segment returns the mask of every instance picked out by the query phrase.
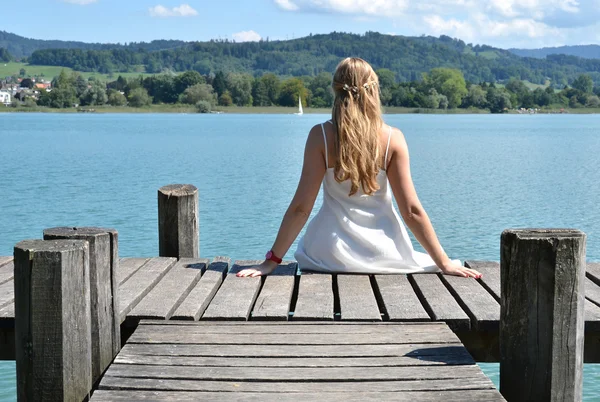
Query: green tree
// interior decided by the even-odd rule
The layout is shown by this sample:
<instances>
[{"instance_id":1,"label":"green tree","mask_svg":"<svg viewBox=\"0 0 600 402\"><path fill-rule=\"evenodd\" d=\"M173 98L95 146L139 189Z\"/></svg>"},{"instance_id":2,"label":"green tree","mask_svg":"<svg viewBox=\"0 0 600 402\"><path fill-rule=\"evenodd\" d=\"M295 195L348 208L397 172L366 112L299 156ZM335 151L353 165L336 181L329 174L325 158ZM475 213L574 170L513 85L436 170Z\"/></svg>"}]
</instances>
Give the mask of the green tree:
<instances>
[{"instance_id":1,"label":"green tree","mask_svg":"<svg viewBox=\"0 0 600 402\"><path fill-rule=\"evenodd\" d=\"M487 102L492 113L504 113L512 107L509 93L504 90L491 87L487 91Z\"/></svg>"},{"instance_id":2,"label":"green tree","mask_svg":"<svg viewBox=\"0 0 600 402\"><path fill-rule=\"evenodd\" d=\"M599 97L595 95L592 95L587 98L586 107L599 108L600 106L600 99Z\"/></svg>"},{"instance_id":3,"label":"green tree","mask_svg":"<svg viewBox=\"0 0 600 402\"><path fill-rule=\"evenodd\" d=\"M94 82L91 87L86 89L80 98L80 104L84 106L97 106L107 104L108 98L104 85L102 85L98 82Z\"/></svg>"},{"instance_id":4,"label":"green tree","mask_svg":"<svg viewBox=\"0 0 600 402\"><path fill-rule=\"evenodd\" d=\"M112 106L124 106L127 104L127 100L125 96L118 91L119 90L110 89L108 92L108 99L107 103Z\"/></svg>"},{"instance_id":5,"label":"green tree","mask_svg":"<svg viewBox=\"0 0 600 402\"><path fill-rule=\"evenodd\" d=\"M76 92L76 97L80 99L83 95L88 89L88 82L79 74L74 72L71 77L71 83L72 81Z\"/></svg>"},{"instance_id":6,"label":"green tree","mask_svg":"<svg viewBox=\"0 0 600 402\"><path fill-rule=\"evenodd\" d=\"M252 106L252 85L253 79L251 75L245 74L229 74L227 77L227 86L232 98L234 104L241 106Z\"/></svg>"},{"instance_id":7,"label":"green tree","mask_svg":"<svg viewBox=\"0 0 600 402\"><path fill-rule=\"evenodd\" d=\"M25 77L26 73L26 70L23 68L21 68L19 74L20 77Z\"/></svg>"},{"instance_id":8,"label":"green tree","mask_svg":"<svg viewBox=\"0 0 600 402\"><path fill-rule=\"evenodd\" d=\"M34 87L34 83L32 79L28 78L26 78L22 80L19 86L22 88L27 88L31 89Z\"/></svg>"},{"instance_id":9,"label":"green tree","mask_svg":"<svg viewBox=\"0 0 600 402\"><path fill-rule=\"evenodd\" d=\"M196 109L198 112L199 113L210 113L211 111L212 106L210 102L204 101L198 101L196 105Z\"/></svg>"},{"instance_id":10,"label":"green tree","mask_svg":"<svg viewBox=\"0 0 600 402\"><path fill-rule=\"evenodd\" d=\"M309 89L312 95L311 98L311 107L331 107L333 104L334 96L333 91L331 87L333 77L331 73L326 72L322 72L310 80Z\"/></svg>"},{"instance_id":11,"label":"green tree","mask_svg":"<svg viewBox=\"0 0 600 402\"><path fill-rule=\"evenodd\" d=\"M268 95L267 90L263 81L259 78L255 78L252 84L252 90L253 106L270 106L271 104Z\"/></svg>"},{"instance_id":12,"label":"green tree","mask_svg":"<svg viewBox=\"0 0 600 402\"><path fill-rule=\"evenodd\" d=\"M200 83L187 88L182 95L181 99L182 103L194 105L201 101L207 102L211 105L216 104L216 97L212 86L208 84Z\"/></svg>"},{"instance_id":13,"label":"green tree","mask_svg":"<svg viewBox=\"0 0 600 402\"><path fill-rule=\"evenodd\" d=\"M132 90L128 97L129 105L133 107L141 107L148 106L152 103L152 99L149 95L147 90L143 88L137 88Z\"/></svg>"},{"instance_id":14,"label":"green tree","mask_svg":"<svg viewBox=\"0 0 600 402\"><path fill-rule=\"evenodd\" d=\"M273 105L277 104L279 100L281 84L280 79L276 75L271 73L266 73L261 78L261 82L264 84L270 104Z\"/></svg>"},{"instance_id":15,"label":"green tree","mask_svg":"<svg viewBox=\"0 0 600 402\"><path fill-rule=\"evenodd\" d=\"M573 81L572 86L574 88L584 93L593 93L594 84L592 79L589 75L585 74L581 74Z\"/></svg>"},{"instance_id":16,"label":"green tree","mask_svg":"<svg viewBox=\"0 0 600 402\"><path fill-rule=\"evenodd\" d=\"M7 63L12 61L13 60L13 56L9 53L7 49L3 48L0 48L0 62L2 62Z\"/></svg>"},{"instance_id":17,"label":"green tree","mask_svg":"<svg viewBox=\"0 0 600 402\"><path fill-rule=\"evenodd\" d=\"M485 108L487 103L487 99L486 98L487 94L485 90L481 86L477 85L471 85L469 88L468 93L464 99L463 97L463 106L466 107Z\"/></svg>"},{"instance_id":18,"label":"green tree","mask_svg":"<svg viewBox=\"0 0 600 402\"><path fill-rule=\"evenodd\" d=\"M218 100L218 104L221 106L231 106L233 105L233 101L229 91L225 91L224 93L219 96Z\"/></svg>"},{"instance_id":19,"label":"green tree","mask_svg":"<svg viewBox=\"0 0 600 402\"><path fill-rule=\"evenodd\" d=\"M308 96L308 91L305 87L303 81L298 78L291 78L282 82L280 93L279 102L280 106L298 106L298 100L300 96L304 105Z\"/></svg>"},{"instance_id":20,"label":"green tree","mask_svg":"<svg viewBox=\"0 0 600 402\"><path fill-rule=\"evenodd\" d=\"M447 97L449 108L457 108L462 102L463 97L468 93L464 77L461 71L459 70L447 68L433 68L429 74L424 74L424 82L428 85L436 89L437 92Z\"/></svg>"},{"instance_id":21,"label":"green tree","mask_svg":"<svg viewBox=\"0 0 600 402\"><path fill-rule=\"evenodd\" d=\"M166 74L160 74L143 79L143 86L147 91L149 95L153 99L153 103L157 104L162 103L176 103L179 98L179 94L176 89L175 84L175 79L172 75Z\"/></svg>"},{"instance_id":22,"label":"green tree","mask_svg":"<svg viewBox=\"0 0 600 402\"><path fill-rule=\"evenodd\" d=\"M178 96L183 93L186 89L190 87L198 84L202 84L206 83L205 79L196 71L188 71L176 76L174 79L174 89Z\"/></svg>"},{"instance_id":23,"label":"green tree","mask_svg":"<svg viewBox=\"0 0 600 402\"><path fill-rule=\"evenodd\" d=\"M222 71L218 71L215 76L212 83L214 90L219 98L227 89L226 77L225 75Z\"/></svg>"}]
</instances>

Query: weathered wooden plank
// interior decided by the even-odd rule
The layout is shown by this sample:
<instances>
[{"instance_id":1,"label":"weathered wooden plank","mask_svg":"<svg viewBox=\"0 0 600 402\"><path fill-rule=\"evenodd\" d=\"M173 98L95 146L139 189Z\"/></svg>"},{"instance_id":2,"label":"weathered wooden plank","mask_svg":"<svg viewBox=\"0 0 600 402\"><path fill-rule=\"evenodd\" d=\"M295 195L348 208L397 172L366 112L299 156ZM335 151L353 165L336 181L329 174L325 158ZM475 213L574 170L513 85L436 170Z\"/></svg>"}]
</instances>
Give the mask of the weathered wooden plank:
<instances>
[{"instance_id":1,"label":"weathered wooden plank","mask_svg":"<svg viewBox=\"0 0 600 402\"><path fill-rule=\"evenodd\" d=\"M158 211L159 233L159 255L163 257L190 258L199 258L198 199L198 190L195 186L187 184L173 184L161 187L158 191Z\"/></svg>"},{"instance_id":2,"label":"weathered wooden plank","mask_svg":"<svg viewBox=\"0 0 600 402\"><path fill-rule=\"evenodd\" d=\"M157 257L152 259L145 264L125 282L119 287L119 305L121 322L125 320L126 316L137 304L154 286L168 271L176 262L176 258Z\"/></svg>"},{"instance_id":3,"label":"weathered wooden plank","mask_svg":"<svg viewBox=\"0 0 600 402\"><path fill-rule=\"evenodd\" d=\"M444 285L438 274L415 274L409 276L409 280L413 281L417 289L419 298L433 320L438 321L444 321L448 326L454 330L470 330L470 319Z\"/></svg>"},{"instance_id":4,"label":"weathered wooden plank","mask_svg":"<svg viewBox=\"0 0 600 402\"><path fill-rule=\"evenodd\" d=\"M80 240L26 240L15 245L15 283L16 291L15 349L17 373L17 400L29 401L46 400L59 401L84 400L92 389L92 354L88 241Z\"/></svg>"},{"instance_id":5,"label":"weathered wooden plank","mask_svg":"<svg viewBox=\"0 0 600 402\"><path fill-rule=\"evenodd\" d=\"M403 332L417 333L430 332L436 332L443 340L455 335L443 322L434 322L427 325L414 325L414 323L379 323L367 324L358 322L352 323L333 322L328 325L315 325L309 322L287 323L279 323L275 325L266 325L262 322L255 321L245 322L218 322L214 323L203 321L194 323L177 321L141 320L139 330L146 330L150 327L157 331L170 331L170 329L160 327L177 327L178 330L201 334L221 334L227 336L233 336L240 334L360 334L381 333L385 334Z\"/></svg>"},{"instance_id":6,"label":"weathered wooden plank","mask_svg":"<svg viewBox=\"0 0 600 402\"><path fill-rule=\"evenodd\" d=\"M230 367L347 367L351 366L358 367L381 367L404 366L435 365L471 365L475 363L467 351L462 346L440 348L439 355L419 357L400 356L390 357L371 357L333 358L329 357L321 358L277 358L272 357L264 358L254 357L250 358L244 357L203 357L147 355L137 355L122 351L113 362L121 364L161 365L166 366L174 365L179 366Z\"/></svg>"},{"instance_id":7,"label":"weathered wooden plank","mask_svg":"<svg viewBox=\"0 0 600 402\"><path fill-rule=\"evenodd\" d=\"M585 328L586 335L591 332L600 332L600 307L589 300L585 298L584 305L584 314L585 324L584 328Z\"/></svg>"},{"instance_id":8,"label":"weathered wooden plank","mask_svg":"<svg viewBox=\"0 0 600 402\"><path fill-rule=\"evenodd\" d=\"M238 401L288 401L311 402L323 400L323 393L291 393L287 394L277 393L238 392L234 394L227 392L221 392L149 391L137 390L129 391L97 390L90 401L112 401L153 400L176 401L196 401L200 400L221 401L230 401L234 399ZM327 401L351 402L356 401L371 401L375 402L383 400L421 402L437 402L442 400L448 402L467 402L471 401L488 402L505 401L497 390L449 390L447 391L418 391L396 392L372 392L368 393L360 392L349 393L345 392L327 394Z\"/></svg>"},{"instance_id":9,"label":"weathered wooden plank","mask_svg":"<svg viewBox=\"0 0 600 402\"><path fill-rule=\"evenodd\" d=\"M387 316L390 321L430 321L431 319L415 293L406 275L375 275L374 278L377 286L376 291L378 290Z\"/></svg>"},{"instance_id":10,"label":"weathered wooden plank","mask_svg":"<svg viewBox=\"0 0 600 402\"><path fill-rule=\"evenodd\" d=\"M495 299L500 303L500 266L498 262L492 261L465 261L465 266L479 271L483 276L478 280L487 291L490 292Z\"/></svg>"},{"instance_id":11,"label":"weathered wooden plank","mask_svg":"<svg viewBox=\"0 0 600 402\"><path fill-rule=\"evenodd\" d=\"M130 354L155 356L160 355L231 357L284 357L288 358L311 357L338 357L395 356L413 356L418 359L427 356L439 355L441 349L463 347L460 343L419 344L401 344L387 345L383 344L373 345L362 345L358 347L348 347L348 345L270 345L266 347L259 345L245 345L241 348L239 344L233 345L214 345L160 344L140 344L128 343L123 347L122 351Z\"/></svg>"},{"instance_id":12,"label":"weathered wooden plank","mask_svg":"<svg viewBox=\"0 0 600 402\"><path fill-rule=\"evenodd\" d=\"M9 261L5 262L5 264L1 265L0 268L0 284L1 284L14 278L14 264L12 260ZM0 296L1 298L1 293Z\"/></svg>"},{"instance_id":13,"label":"weathered wooden plank","mask_svg":"<svg viewBox=\"0 0 600 402\"><path fill-rule=\"evenodd\" d=\"M132 310L127 316L137 318L169 319L177 307L199 280L209 261L208 259L186 258L181 258L162 278Z\"/></svg>"},{"instance_id":14,"label":"weathered wooden plank","mask_svg":"<svg viewBox=\"0 0 600 402\"><path fill-rule=\"evenodd\" d=\"M297 263L293 262L282 262L273 273L267 276L257 299L251 316L253 320L268 320L287 321L289 318L290 306L295 283L295 276L297 269Z\"/></svg>"},{"instance_id":15,"label":"weathered wooden plank","mask_svg":"<svg viewBox=\"0 0 600 402\"><path fill-rule=\"evenodd\" d=\"M15 311L14 308L14 300L10 303L1 308L0 309L0 322L7 320L13 320L13 326L14 324Z\"/></svg>"},{"instance_id":16,"label":"weathered wooden plank","mask_svg":"<svg viewBox=\"0 0 600 402\"><path fill-rule=\"evenodd\" d=\"M260 288L261 282L261 277L237 277L236 274L241 270L261 263L263 261L236 261L223 283L202 317L203 320L248 320L252 307L254 304Z\"/></svg>"},{"instance_id":17,"label":"weathered wooden plank","mask_svg":"<svg viewBox=\"0 0 600 402\"><path fill-rule=\"evenodd\" d=\"M600 286L600 262L588 262L586 266L586 276L590 278L593 282Z\"/></svg>"},{"instance_id":18,"label":"weathered wooden plank","mask_svg":"<svg viewBox=\"0 0 600 402\"><path fill-rule=\"evenodd\" d=\"M242 327L256 327L260 326L276 328L279 327L298 327L302 328L311 326L316 327L333 327L335 326L353 328L374 328L390 326L391 327L402 326L429 327L436 325L444 328L446 324L442 322L367 322L356 322L350 321L346 322L334 321L306 321L292 322L260 321L250 321L246 322L240 321L215 321L207 322L203 321L197 322L189 321L167 320L161 320L143 319L138 322L145 325L185 326L202 326L219 327L223 326Z\"/></svg>"},{"instance_id":19,"label":"weathered wooden plank","mask_svg":"<svg viewBox=\"0 0 600 402\"><path fill-rule=\"evenodd\" d=\"M194 333L190 327L160 327L160 332L150 326L141 326L129 338L128 343L162 343L185 344L211 344L215 345L226 344L261 345L349 345L382 344L458 342L458 337L442 337L434 331L425 331L421 332L397 330L393 332L364 334L287 334L283 337L279 334L262 334L258 336L254 334L237 334L233 337L225 337L219 334Z\"/></svg>"},{"instance_id":20,"label":"weathered wooden plank","mask_svg":"<svg viewBox=\"0 0 600 402\"><path fill-rule=\"evenodd\" d=\"M471 378L467 381L456 381L456 379L431 379L426 381L420 380L387 381L351 382L281 382L277 381L271 382L209 381L178 380L164 379L157 381L153 379L113 377L107 375L98 388L102 390L127 390L132 389L165 391L169 390L176 391L243 392L261 392L284 393L313 392L323 394L316 400L326 400L329 393L373 392L434 391L486 389L494 390L493 384L486 376L479 376L475 378ZM231 394L231 398L235 399L236 394Z\"/></svg>"},{"instance_id":21,"label":"weathered wooden plank","mask_svg":"<svg viewBox=\"0 0 600 402\"><path fill-rule=\"evenodd\" d=\"M298 296L294 313L292 319L295 320L306 320L325 321L334 319L334 300L332 276L327 274L302 273L299 283L298 292Z\"/></svg>"},{"instance_id":22,"label":"weathered wooden plank","mask_svg":"<svg viewBox=\"0 0 600 402\"><path fill-rule=\"evenodd\" d=\"M501 319L499 333L500 341L500 390L508 400L547 401L581 401L583 393L583 383L585 279L585 249L586 235L579 230L565 229L518 229L504 231L501 236Z\"/></svg>"},{"instance_id":23,"label":"weathered wooden plank","mask_svg":"<svg viewBox=\"0 0 600 402\"><path fill-rule=\"evenodd\" d=\"M113 363L106 372L105 376L120 377L166 379L220 380L243 381L270 381L274 379L281 381L324 381L329 380L336 381L373 381L396 380L400 378L404 380L422 380L450 378L461 379L480 377L484 375L477 365L435 366L410 366L388 367L384 370L379 367L269 367L262 367L258 370L250 370L245 367L196 367L192 370L185 366L135 365Z\"/></svg>"},{"instance_id":24,"label":"weathered wooden plank","mask_svg":"<svg viewBox=\"0 0 600 402\"><path fill-rule=\"evenodd\" d=\"M177 309L171 318L178 320L192 320L196 321L201 317L221 285L229 269L230 261L229 257L216 257L203 274L200 280Z\"/></svg>"},{"instance_id":25,"label":"weathered wooden plank","mask_svg":"<svg viewBox=\"0 0 600 402\"><path fill-rule=\"evenodd\" d=\"M476 280L455 276L445 275L441 278L449 287L451 292L463 309L472 319L472 327L482 331L497 331L499 327L500 305L496 299Z\"/></svg>"},{"instance_id":26,"label":"weathered wooden plank","mask_svg":"<svg viewBox=\"0 0 600 402\"><path fill-rule=\"evenodd\" d=\"M343 275L339 274L337 278L338 291L340 303L341 321L349 320L356 321L381 321L381 315L368 275Z\"/></svg>"},{"instance_id":27,"label":"weathered wooden plank","mask_svg":"<svg viewBox=\"0 0 600 402\"><path fill-rule=\"evenodd\" d=\"M0 308L10 304L14 303L14 299L15 295L14 290L14 280L11 280L0 285Z\"/></svg>"},{"instance_id":28,"label":"weathered wooden plank","mask_svg":"<svg viewBox=\"0 0 600 402\"><path fill-rule=\"evenodd\" d=\"M13 261L13 256L0 256L0 267L1 267L8 263Z\"/></svg>"},{"instance_id":29,"label":"weathered wooden plank","mask_svg":"<svg viewBox=\"0 0 600 402\"><path fill-rule=\"evenodd\" d=\"M119 268L117 272L117 283L120 285L128 279L150 259L148 258L122 258L119 264Z\"/></svg>"},{"instance_id":30,"label":"weathered wooden plank","mask_svg":"<svg viewBox=\"0 0 600 402\"><path fill-rule=\"evenodd\" d=\"M596 304L600 306L600 286L595 283L588 277L586 277L585 280L585 297Z\"/></svg>"}]
</instances>

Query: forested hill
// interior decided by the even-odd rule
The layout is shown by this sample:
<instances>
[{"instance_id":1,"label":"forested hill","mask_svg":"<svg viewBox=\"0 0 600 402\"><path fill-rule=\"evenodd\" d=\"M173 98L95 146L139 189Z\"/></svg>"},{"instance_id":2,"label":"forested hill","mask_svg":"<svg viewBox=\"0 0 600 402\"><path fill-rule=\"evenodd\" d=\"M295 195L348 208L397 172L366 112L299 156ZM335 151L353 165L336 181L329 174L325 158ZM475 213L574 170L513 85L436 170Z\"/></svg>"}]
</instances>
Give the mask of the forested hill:
<instances>
[{"instance_id":1,"label":"forested hill","mask_svg":"<svg viewBox=\"0 0 600 402\"><path fill-rule=\"evenodd\" d=\"M394 36L371 32L362 35L334 32L326 35L315 35L287 41L268 41L237 43L225 41L196 42L165 50L138 49L132 45L109 49L50 49L34 51L28 61L32 64L70 67L79 71L95 71L106 73L145 71L151 73L158 73L166 70L179 71L194 70L204 74L214 73L218 71L246 73L258 76L268 72L283 76L314 76L324 71L332 72L340 59L351 55L361 57L369 61L376 69L385 68L392 70L399 82L420 80L422 73L437 67L448 67L460 69L467 80L474 82L490 82L507 80L512 77L543 85L548 79L556 86L561 87L573 81L579 74L588 73L595 82L600 83L600 60L588 59L562 55L550 55L543 59L520 57L508 51L487 46L465 44L463 41L444 36L438 38L429 36L415 37Z\"/></svg>"},{"instance_id":2,"label":"forested hill","mask_svg":"<svg viewBox=\"0 0 600 402\"><path fill-rule=\"evenodd\" d=\"M600 45L579 45L575 46L548 47L539 49L509 49L509 51L519 56L526 57L544 58L549 55L557 54L561 54L593 59L600 59Z\"/></svg>"},{"instance_id":3,"label":"forested hill","mask_svg":"<svg viewBox=\"0 0 600 402\"><path fill-rule=\"evenodd\" d=\"M30 56L34 51L42 49L70 49L93 50L126 49L143 49L147 51L154 51L179 47L186 45L188 42L172 40L158 40L147 43L143 42L126 44L128 45L118 44L87 43L75 41L45 40L31 39L0 30L0 48L5 48L14 57L18 59Z\"/></svg>"}]
</instances>

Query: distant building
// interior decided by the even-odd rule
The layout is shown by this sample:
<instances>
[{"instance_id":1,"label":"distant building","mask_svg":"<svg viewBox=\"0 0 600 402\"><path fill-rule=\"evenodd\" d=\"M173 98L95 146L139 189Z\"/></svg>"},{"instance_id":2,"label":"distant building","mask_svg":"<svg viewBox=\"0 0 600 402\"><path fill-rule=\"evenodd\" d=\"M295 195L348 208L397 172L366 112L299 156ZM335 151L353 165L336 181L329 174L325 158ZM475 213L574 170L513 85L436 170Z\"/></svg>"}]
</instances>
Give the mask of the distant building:
<instances>
[{"instance_id":1,"label":"distant building","mask_svg":"<svg viewBox=\"0 0 600 402\"><path fill-rule=\"evenodd\" d=\"M12 100L11 94L7 91L0 91L0 103L6 105L4 106L8 106L12 103L11 98Z\"/></svg>"},{"instance_id":2,"label":"distant building","mask_svg":"<svg viewBox=\"0 0 600 402\"><path fill-rule=\"evenodd\" d=\"M51 87L51 83L47 82L39 82L35 84L34 88L41 89L49 89Z\"/></svg>"}]
</instances>

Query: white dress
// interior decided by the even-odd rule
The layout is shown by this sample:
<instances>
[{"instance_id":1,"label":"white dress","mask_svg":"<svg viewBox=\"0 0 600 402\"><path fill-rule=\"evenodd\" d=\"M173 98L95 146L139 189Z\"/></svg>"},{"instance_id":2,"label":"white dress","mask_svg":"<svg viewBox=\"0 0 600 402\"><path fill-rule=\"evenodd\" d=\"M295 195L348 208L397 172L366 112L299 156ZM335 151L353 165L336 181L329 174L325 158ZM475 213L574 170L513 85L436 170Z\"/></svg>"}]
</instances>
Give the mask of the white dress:
<instances>
[{"instance_id":1,"label":"white dress","mask_svg":"<svg viewBox=\"0 0 600 402\"><path fill-rule=\"evenodd\" d=\"M344 273L383 274L400 274L434 272L441 272L429 255L414 250L406 229L403 223L392 204L392 193L385 170L380 170L377 179L380 189L370 196L365 194L360 187L356 194L349 196L351 182L347 181L340 183L336 181L333 168L327 168L323 183L323 205L315 217L311 220L304 235L300 240L294 256L301 270ZM326 133L321 123L325 144L326 166L328 166ZM391 126L384 158L387 161L391 132Z\"/></svg>"}]
</instances>

